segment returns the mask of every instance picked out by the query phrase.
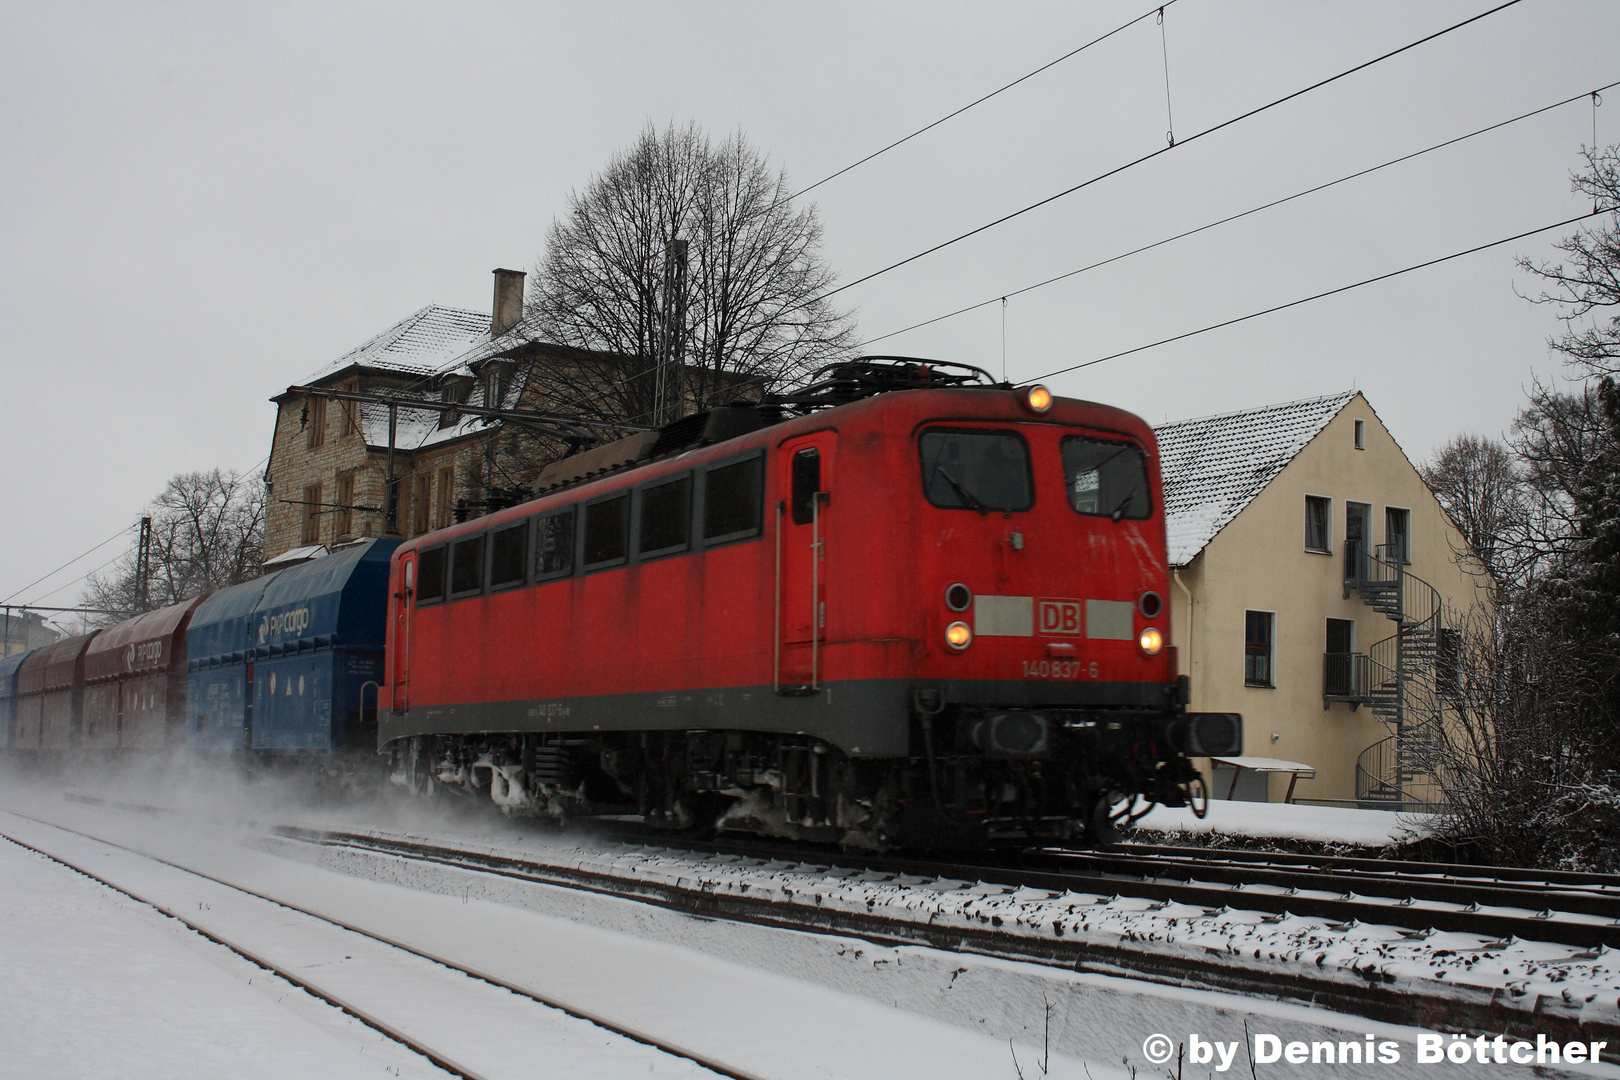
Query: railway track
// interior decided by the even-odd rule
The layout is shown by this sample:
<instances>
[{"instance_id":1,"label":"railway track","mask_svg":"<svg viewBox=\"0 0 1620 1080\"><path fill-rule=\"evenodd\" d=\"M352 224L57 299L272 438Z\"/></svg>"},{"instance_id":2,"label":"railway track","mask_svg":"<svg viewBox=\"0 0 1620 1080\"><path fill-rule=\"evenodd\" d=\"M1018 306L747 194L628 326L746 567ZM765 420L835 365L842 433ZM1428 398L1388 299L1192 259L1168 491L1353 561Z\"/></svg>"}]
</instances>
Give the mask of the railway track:
<instances>
[{"instance_id":1,"label":"railway track","mask_svg":"<svg viewBox=\"0 0 1620 1080\"><path fill-rule=\"evenodd\" d=\"M804 861L842 868L1094 894L1137 897L1154 901L1390 925L1409 930L1472 933L1491 938L1513 937L1581 948L1620 948L1620 876L1451 864L1404 864L1359 857L1321 857L1253 852L1210 854L1203 849L1129 844L1105 850L1038 849L995 856L939 859L806 850L772 842L727 838L705 841L660 839L635 828L614 831L623 839L707 854Z\"/></svg>"},{"instance_id":2,"label":"railway track","mask_svg":"<svg viewBox=\"0 0 1620 1080\"><path fill-rule=\"evenodd\" d=\"M325 954L350 959L359 952L351 939L361 939L374 946L372 960L394 958L432 965L464 1012L487 1012L516 1021L511 1030L533 1030L533 1022L523 1023L522 1009L558 1012L674 1058L686 1060L707 1073L739 1080L763 1080L756 1074L545 995L501 977L363 927L84 832L34 818L28 819L149 862L237 896L320 926L333 941ZM244 935L221 929L142 888L113 880L114 876L91 868L86 859L70 857L1 831L0 837L154 910L345 1013L453 1075L469 1080L486 1080L503 1070L475 1070L452 1054L435 1047L426 1036L411 1033L406 1024L388 1018L388 1013L411 1013L396 1000L366 1001L322 983L298 969L327 965L272 956L265 948L243 941ZM422 978L419 963L416 972L399 974L403 984Z\"/></svg>"},{"instance_id":3,"label":"railway track","mask_svg":"<svg viewBox=\"0 0 1620 1080\"><path fill-rule=\"evenodd\" d=\"M700 866L655 877L626 873L582 859L529 857L400 837L282 827L275 832L290 841L372 857L433 864L447 869L616 896L697 915L801 931L848 934L886 945L923 945L1190 987L1299 1002L1381 1021L1487 1033L1558 1032L1620 1044L1620 1017L1591 1018L1557 995L1531 995L1529 1001L1466 986L1395 977L1375 963L1344 971L1298 962L1283 965L1211 949L1179 947L1150 936L1113 945L1065 933L1031 933L992 915L973 918L897 917L874 905L838 906L821 894L768 895L769 888L724 888L705 878ZM1001 884L1009 895L1034 890L1104 907L1122 899L1149 902L1142 910L1201 908L1214 917L1229 910L1258 911L1268 923L1294 916L1327 918L1329 935L1366 923L1403 927L1403 937L1420 941L1436 931L1472 933L1489 939L1479 947L1483 956L1523 939L1587 948L1620 939L1620 927L1604 916L1465 910L1453 901L1398 901L1388 897L1313 895L1323 890L1282 891L1275 880L1243 886L1171 880L1183 860L1159 850L1161 876L1144 876L1142 862L1128 853L1041 852L1031 857L1046 867L936 862L880 856L802 857L770 845L725 841L641 847L646 858L710 856L719 868L831 875L834 879L893 884L902 889L972 889ZM1583 899L1608 901L1602 885L1583 890L1564 890ZM609 861L634 863L638 849L619 845ZM1316 868L1295 866L1301 884L1322 879ZM1253 866L1256 874L1281 874L1285 866ZM1533 881L1521 880L1522 892L1536 895ZM1387 885L1395 875L1366 873ZM1051 864L1082 864L1083 868L1053 869Z\"/></svg>"}]
</instances>

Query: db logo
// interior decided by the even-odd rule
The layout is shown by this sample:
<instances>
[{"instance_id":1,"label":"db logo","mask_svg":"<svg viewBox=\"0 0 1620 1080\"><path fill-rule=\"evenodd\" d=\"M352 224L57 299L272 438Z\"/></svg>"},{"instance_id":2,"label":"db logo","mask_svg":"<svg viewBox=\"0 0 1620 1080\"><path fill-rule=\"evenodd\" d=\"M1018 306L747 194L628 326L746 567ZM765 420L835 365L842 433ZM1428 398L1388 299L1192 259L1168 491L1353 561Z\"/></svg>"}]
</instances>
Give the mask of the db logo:
<instances>
[{"instance_id":1,"label":"db logo","mask_svg":"<svg viewBox=\"0 0 1620 1080\"><path fill-rule=\"evenodd\" d=\"M1039 632L1043 635L1081 635L1081 604L1079 600L1042 598L1038 601L1039 621Z\"/></svg>"}]
</instances>

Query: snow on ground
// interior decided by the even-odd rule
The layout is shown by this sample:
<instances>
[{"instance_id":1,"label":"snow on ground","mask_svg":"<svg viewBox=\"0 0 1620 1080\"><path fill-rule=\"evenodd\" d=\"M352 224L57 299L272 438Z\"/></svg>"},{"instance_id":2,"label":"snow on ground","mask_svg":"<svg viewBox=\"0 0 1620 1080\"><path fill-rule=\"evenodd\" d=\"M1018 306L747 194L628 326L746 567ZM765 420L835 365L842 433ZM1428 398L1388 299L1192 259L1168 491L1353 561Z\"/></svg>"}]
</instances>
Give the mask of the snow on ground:
<instances>
[{"instance_id":1,"label":"snow on ground","mask_svg":"<svg viewBox=\"0 0 1620 1080\"><path fill-rule=\"evenodd\" d=\"M326 872L237 846L191 841L163 853L206 865L235 882L435 952L774 1080L923 1075L942 1078L1013 1076L1011 1051L1004 1040L785 976L717 959L691 950L472 898L423 892ZM0 1014L0 1045L28 1046L27 1066L15 1070L0 1060L0 1076L63 1075L59 1069L37 1069L64 1045L83 1060L82 1076L205 1076L211 1070L193 1070L189 1056L222 1013L207 1006L207 994L219 992L221 1009L236 1008L232 995L206 985L201 995L166 996L165 991L190 979L184 971L168 972L176 957L155 955L140 958L133 972L89 963L33 972L35 979L53 978L57 996L43 1008ZM194 880L190 891L169 881L173 872L13 814L0 812L0 831L95 868L123 886L161 892L176 910L196 911L199 922L212 917L218 887ZM86 911L47 925L0 924L1 956L33 950L45 958L86 930L101 957L117 955L118 926L96 933L99 912ZM535 1050L526 1068L487 1075L564 1076L631 1075L549 1057L529 1027L495 1029L487 1012L462 1010L465 1023L481 1025L480 1036ZM142 1044L144 1068L129 1069L116 1047L98 1048L101 1029L136 1029L170 1012L170 999L199 1020L195 1035L172 1039L160 1024ZM315 1057L270 1059L261 1075L350 1076L319 1061L346 1048L312 1044ZM243 1013L242 1025L264 1028L254 1046L298 1043L274 1017ZM85 995L101 1003L88 1014L94 1027L79 1027L75 1000ZM1075 1077L1086 1068L1078 1059L1053 1055L1053 1069ZM1091 1062L1095 1080L1123 1080L1121 1071ZM56 888L86 889L67 871L56 872ZM134 973L142 969L165 973L144 991ZM53 907L50 887L40 888L38 907ZM218 1075L245 1075L222 1061ZM33 928L32 944L13 940Z\"/></svg>"},{"instance_id":2,"label":"snow on ground","mask_svg":"<svg viewBox=\"0 0 1620 1080\"><path fill-rule=\"evenodd\" d=\"M360 856L262 837L264 824L387 829L461 846L754 895L821 897L822 905L944 925L990 925L1048 940L1057 935L1119 947L1273 965L1313 976L1356 980L1369 966L1396 977L1390 989L1504 998L1614 1018L1620 986L1620 955L1454 935L1411 936L1388 928L981 885L870 877L797 864L710 864L678 853L596 846L481 813L393 801L321 809L301 793L262 785L247 794L232 783L100 794L184 808L181 813L154 816L62 801L62 782L35 789L0 776L0 804L107 837L393 935L736 1063L773 1080L815 1076L1015 1077L1007 1039L1015 1038L1025 1077L1042 1038L1043 1008L1051 1004L1052 1076L1114 1080L1163 1076L1142 1059L1142 1040L1153 1031L1240 1040L1246 1028L1301 1040L1360 1038L1367 1032L1402 1041L1404 1064L1359 1071L1379 1079L1436 1075L1412 1062L1416 1030L1296 1005L912 946L885 946L843 935L806 933L698 918L626 900L386 857ZM126 977L115 965L68 964L59 997L25 1024L13 1002L0 1009L0 1077L36 1075L7 1068L7 1046L64 1040L44 1018L81 1000L107 1001L111 1026L140 1027L143 1004L105 988ZM0 972L30 947L12 938L37 935L44 955L83 928L38 929L10 917L0 922ZM175 1068L52 1070L47 1075L257 1075L237 1068L198 1072ZM1612 1066L1578 1066L1547 1074L1620 1077ZM1447 1077L1497 1076L1500 1070L1447 1065ZM50 830L0 814L3 830ZM11 876L0 864L0 896L9 895ZM322 1064L302 1076L346 1075ZM117 1058L78 1050L91 1065ZM181 996L192 1014L216 1016ZM297 1040L277 1036L267 1044L296 1047Z\"/></svg>"},{"instance_id":3,"label":"snow on ground","mask_svg":"<svg viewBox=\"0 0 1620 1080\"><path fill-rule=\"evenodd\" d=\"M1152 832L1214 833L1262 838L1289 838L1308 841L1378 847L1418 839L1428 833L1432 815L1351 808L1211 799L1205 819L1198 819L1189 808L1156 807L1138 822L1136 828Z\"/></svg>"},{"instance_id":4,"label":"snow on ground","mask_svg":"<svg viewBox=\"0 0 1620 1080\"><path fill-rule=\"evenodd\" d=\"M48 1077L228 1077L234 1080L281 1080L286 1077L375 1078L390 1070L403 1077L442 1077L444 1073L371 1029L153 911L15 845L0 840L0 1077L33 1080Z\"/></svg>"}]
</instances>

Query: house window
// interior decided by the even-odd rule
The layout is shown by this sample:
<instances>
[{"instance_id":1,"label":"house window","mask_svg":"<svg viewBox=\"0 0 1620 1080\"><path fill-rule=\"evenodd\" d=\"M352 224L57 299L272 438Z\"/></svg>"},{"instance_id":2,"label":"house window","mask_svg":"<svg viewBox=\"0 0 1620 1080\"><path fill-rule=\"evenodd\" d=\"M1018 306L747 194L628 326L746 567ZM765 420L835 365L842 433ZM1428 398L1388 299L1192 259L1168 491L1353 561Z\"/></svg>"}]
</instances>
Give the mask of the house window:
<instances>
[{"instance_id":1,"label":"house window","mask_svg":"<svg viewBox=\"0 0 1620 1080\"><path fill-rule=\"evenodd\" d=\"M1410 527L1410 510L1387 507L1385 536L1386 558L1405 564L1411 562Z\"/></svg>"},{"instance_id":2,"label":"house window","mask_svg":"<svg viewBox=\"0 0 1620 1080\"><path fill-rule=\"evenodd\" d=\"M438 470L438 506L435 524L435 528L445 528L453 522L454 493L455 487L454 465Z\"/></svg>"},{"instance_id":3,"label":"house window","mask_svg":"<svg viewBox=\"0 0 1620 1080\"><path fill-rule=\"evenodd\" d=\"M301 541L304 545L318 544L322 495L322 484L305 485L303 497L303 515Z\"/></svg>"},{"instance_id":4,"label":"house window","mask_svg":"<svg viewBox=\"0 0 1620 1080\"><path fill-rule=\"evenodd\" d=\"M1305 499L1305 547L1307 551L1322 553L1331 553L1331 519L1330 514L1331 498L1307 495Z\"/></svg>"},{"instance_id":5,"label":"house window","mask_svg":"<svg viewBox=\"0 0 1620 1080\"><path fill-rule=\"evenodd\" d=\"M327 404L326 397L313 396L306 399L307 417L305 432L307 449L316 449L324 444Z\"/></svg>"},{"instance_id":6,"label":"house window","mask_svg":"<svg viewBox=\"0 0 1620 1080\"><path fill-rule=\"evenodd\" d=\"M1354 445L1357 450L1365 450L1365 421L1357 418L1354 422Z\"/></svg>"},{"instance_id":7,"label":"house window","mask_svg":"<svg viewBox=\"0 0 1620 1080\"><path fill-rule=\"evenodd\" d=\"M1245 611L1245 685L1257 687L1274 687L1274 628L1275 614L1270 612Z\"/></svg>"},{"instance_id":8,"label":"house window","mask_svg":"<svg viewBox=\"0 0 1620 1080\"><path fill-rule=\"evenodd\" d=\"M355 476L351 469L338 473L335 500L338 505L336 512L336 536L340 537L348 535L352 530L352 506L354 499Z\"/></svg>"}]
</instances>

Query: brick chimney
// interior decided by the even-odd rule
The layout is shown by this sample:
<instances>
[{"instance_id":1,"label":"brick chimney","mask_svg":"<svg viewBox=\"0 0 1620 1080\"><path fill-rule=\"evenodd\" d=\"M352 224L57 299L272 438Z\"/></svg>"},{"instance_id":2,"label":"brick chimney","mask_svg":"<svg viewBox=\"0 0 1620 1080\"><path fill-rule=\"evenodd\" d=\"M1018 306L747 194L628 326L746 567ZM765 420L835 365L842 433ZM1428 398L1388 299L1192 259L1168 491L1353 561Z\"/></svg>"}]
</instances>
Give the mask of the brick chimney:
<instances>
[{"instance_id":1,"label":"brick chimney","mask_svg":"<svg viewBox=\"0 0 1620 1080\"><path fill-rule=\"evenodd\" d=\"M496 338L522 321L525 272L499 268L494 270L494 291L491 326L491 336Z\"/></svg>"}]
</instances>

